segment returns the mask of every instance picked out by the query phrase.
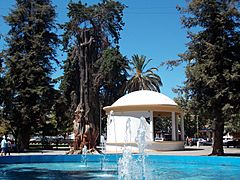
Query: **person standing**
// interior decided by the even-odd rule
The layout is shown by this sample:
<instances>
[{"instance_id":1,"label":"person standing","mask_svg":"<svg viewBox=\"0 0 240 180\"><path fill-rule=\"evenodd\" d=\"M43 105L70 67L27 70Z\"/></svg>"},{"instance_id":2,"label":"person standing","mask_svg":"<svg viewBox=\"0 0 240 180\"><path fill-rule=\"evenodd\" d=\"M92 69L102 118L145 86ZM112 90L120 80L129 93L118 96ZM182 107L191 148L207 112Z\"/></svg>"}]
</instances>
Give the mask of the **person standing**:
<instances>
[{"instance_id":1,"label":"person standing","mask_svg":"<svg viewBox=\"0 0 240 180\"><path fill-rule=\"evenodd\" d=\"M6 153L7 149L7 142L5 136L3 136L3 138L1 142L1 156L3 156L3 154L6 156L7 151Z\"/></svg>"},{"instance_id":2,"label":"person standing","mask_svg":"<svg viewBox=\"0 0 240 180\"><path fill-rule=\"evenodd\" d=\"M6 154L7 152L9 156L10 155L12 148L12 144L11 140L7 138L7 143Z\"/></svg>"}]
</instances>

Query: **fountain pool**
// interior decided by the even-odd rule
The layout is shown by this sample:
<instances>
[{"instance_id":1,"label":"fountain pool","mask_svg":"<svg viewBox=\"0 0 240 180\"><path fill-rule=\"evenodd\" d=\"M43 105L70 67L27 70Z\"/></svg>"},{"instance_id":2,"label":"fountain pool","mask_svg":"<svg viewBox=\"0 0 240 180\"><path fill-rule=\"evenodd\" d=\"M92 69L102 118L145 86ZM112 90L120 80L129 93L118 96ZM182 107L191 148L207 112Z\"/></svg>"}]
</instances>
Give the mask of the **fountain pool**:
<instances>
[{"instance_id":1,"label":"fountain pool","mask_svg":"<svg viewBox=\"0 0 240 180\"><path fill-rule=\"evenodd\" d=\"M104 164L101 163L102 155L86 155L87 164L83 161L83 157L80 155L34 155L32 156L12 156L0 157L0 179L103 179L120 179L118 176L118 161L123 155L105 155ZM145 161L146 167L145 179L192 179L190 180L199 179L239 179L240 175L240 157L219 157L197 156L172 156L150 155L146 155ZM139 155L132 155L132 158L137 159ZM134 177L131 179L143 179Z\"/></svg>"}]
</instances>

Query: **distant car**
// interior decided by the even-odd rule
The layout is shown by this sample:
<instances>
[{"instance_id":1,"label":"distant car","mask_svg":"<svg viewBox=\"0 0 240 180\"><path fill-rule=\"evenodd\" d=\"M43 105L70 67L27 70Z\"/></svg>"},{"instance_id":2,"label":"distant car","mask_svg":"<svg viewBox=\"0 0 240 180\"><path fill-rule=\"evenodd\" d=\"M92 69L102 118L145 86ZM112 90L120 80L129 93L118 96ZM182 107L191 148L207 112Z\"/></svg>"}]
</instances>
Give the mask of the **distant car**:
<instances>
[{"instance_id":1,"label":"distant car","mask_svg":"<svg viewBox=\"0 0 240 180\"><path fill-rule=\"evenodd\" d=\"M199 143L203 145L204 144L208 141L202 138L198 138Z\"/></svg>"},{"instance_id":2,"label":"distant car","mask_svg":"<svg viewBox=\"0 0 240 180\"><path fill-rule=\"evenodd\" d=\"M62 135L58 135L56 136L46 136L47 140L48 138L49 143L61 143L63 141L64 137Z\"/></svg>"},{"instance_id":3,"label":"distant car","mask_svg":"<svg viewBox=\"0 0 240 180\"><path fill-rule=\"evenodd\" d=\"M189 141L190 146L195 145L197 145L197 141L198 142L202 145L204 145L208 142L203 138L191 138L190 143Z\"/></svg>"},{"instance_id":4,"label":"distant car","mask_svg":"<svg viewBox=\"0 0 240 180\"><path fill-rule=\"evenodd\" d=\"M240 147L240 140L232 139L234 140L231 140L223 141L223 146L227 146L228 149L230 146L231 146L235 148L236 147Z\"/></svg>"},{"instance_id":5,"label":"distant car","mask_svg":"<svg viewBox=\"0 0 240 180\"><path fill-rule=\"evenodd\" d=\"M34 144L39 143L41 143L42 139L42 138L38 136L34 136L30 139L30 143Z\"/></svg>"},{"instance_id":6,"label":"distant car","mask_svg":"<svg viewBox=\"0 0 240 180\"><path fill-rule=\"evenodd\" d=\"M162 137L155 137L155 141L164 141L164 138Z\"/></svg>"}]
</instances>

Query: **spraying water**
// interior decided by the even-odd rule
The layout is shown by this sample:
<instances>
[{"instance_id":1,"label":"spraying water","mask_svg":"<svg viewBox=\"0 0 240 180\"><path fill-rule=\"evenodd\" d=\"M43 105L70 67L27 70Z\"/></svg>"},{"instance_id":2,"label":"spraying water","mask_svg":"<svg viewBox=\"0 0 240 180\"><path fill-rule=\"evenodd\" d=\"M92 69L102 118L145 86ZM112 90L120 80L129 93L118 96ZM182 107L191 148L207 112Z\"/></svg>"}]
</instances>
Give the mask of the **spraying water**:
<instances>
[{"instance_id":1,"label":"spraying water","mask_svg":"<svg viewBox=\"0 0 240 180\"><path fill-rule=\"evenodd\" d=\"M82 160L85 166L87 167L87 147L85 144L82 150L82 159L84 160Z\"/></svg>"},{"instance_id":2,"label":"spraying water","mask_svg":"<svg viewBox=\"0 0 240 180\"><path fill-rule=\"evenodd\" d=\"M100 141L101 153L102 157L100 161L101 163L101 170L105 169L104 168L104 166L106 159L106 154L105 156L106 150L106 144L105 137L102 135L101 134Z\"/></svg>"},{"instance_id":3,"label":"spraying water","mask_svg":"<svg viewBox=\"0 0 240 180\"><path fill-rule=\"evenodd\" d=\"M140 156L139 159L138 159L141 165L141 170L140 168L141 173L140 174L142 175L142 179L145 179L146 170L145 161L145 155L146 139L146 133L147 129L146 124L146 119L143 117L141 117L140 120L140 124L137 132L137 136L135 140L137 142Z\"/></svg>"},{"instance_id":4,"label":"spraying water","mask_svg":"<svg viewBox=\"0 0 240 180\"><path fill-rule=\"evenodd\" d=\"M133 164L132 154L131 150L126 146L127 143L131 141L131 120L129 117L126 123L125 135L124 139L125 143L123 149L123 157L119 159L118 165L118 169L119 179L131 180L133 170L132 169L132 162Z\"/></svg>"},{"instance_id":5,"label":"spraying water","mask_svg":"<svg viewBox=\"0 0 240 180\"><path fill-rule=\"evenodd\" d=\"M147 129L146 120L144 117L141 117L139 127L137 131L137 135L135 141L137 142L140 155L138 159L134 160L132 154L131 150L124 145L123 154L122 158L119 159L118 164L118 179L120 180L142 179L142 180L146 179L146 172L145 157L146 137L146 133ZM130 117L126 123L125 145L127 143L129 138L129 134L131 135L131 121Z\"/></svg>"}]
</instances>

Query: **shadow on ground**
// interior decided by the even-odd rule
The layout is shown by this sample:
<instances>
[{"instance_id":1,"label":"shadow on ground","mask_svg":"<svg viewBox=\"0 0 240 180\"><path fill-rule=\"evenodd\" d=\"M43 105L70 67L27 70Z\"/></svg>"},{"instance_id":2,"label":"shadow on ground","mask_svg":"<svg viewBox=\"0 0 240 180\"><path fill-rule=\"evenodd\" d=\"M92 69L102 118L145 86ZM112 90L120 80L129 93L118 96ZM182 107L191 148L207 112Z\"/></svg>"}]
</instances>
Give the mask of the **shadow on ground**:
<instances>
[{"instance_id":1,"label":"shadow on ground","mask_svg":"<svg viewBox=\"0 0 240 180\"><path fill-rule=\"evenodd\" d=\"M198 151L203 150L205 149L199 148L188 148L186 146L184 150L180 150L183 151Z\"/></svg>"},{"instance_id":2,"label":"shadow on ground","mask_svg":"<svg viewBox=\"0 0 240 180\"><path fill-rule=\"evenodd\" d=\"M239 156L240 158L240 153L225 153L224 156Z\"/></svg>"}]
</instances>

